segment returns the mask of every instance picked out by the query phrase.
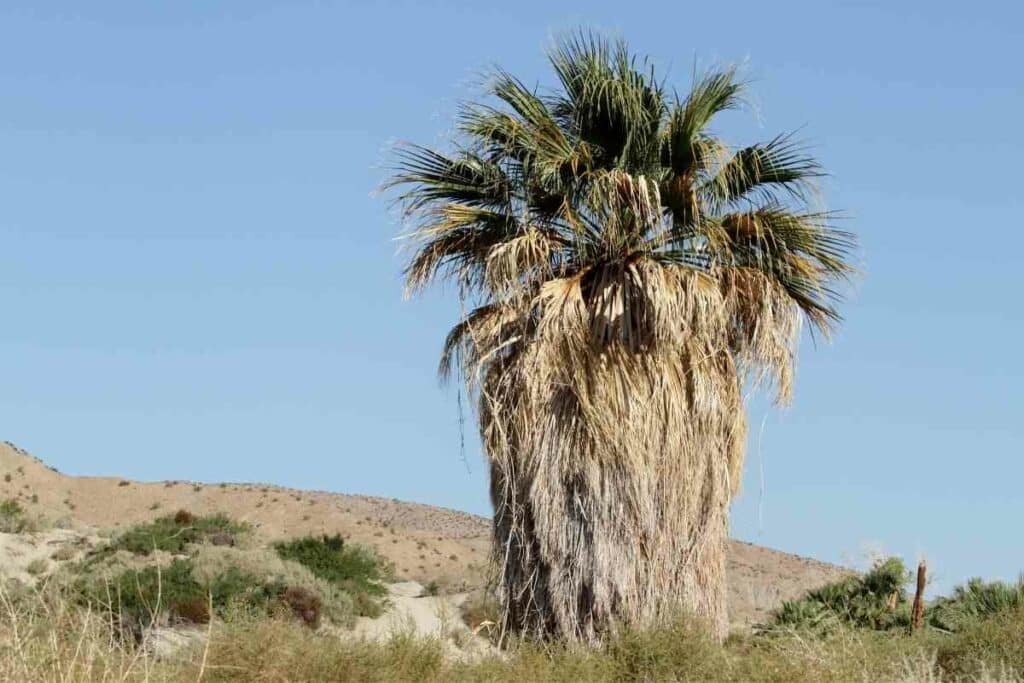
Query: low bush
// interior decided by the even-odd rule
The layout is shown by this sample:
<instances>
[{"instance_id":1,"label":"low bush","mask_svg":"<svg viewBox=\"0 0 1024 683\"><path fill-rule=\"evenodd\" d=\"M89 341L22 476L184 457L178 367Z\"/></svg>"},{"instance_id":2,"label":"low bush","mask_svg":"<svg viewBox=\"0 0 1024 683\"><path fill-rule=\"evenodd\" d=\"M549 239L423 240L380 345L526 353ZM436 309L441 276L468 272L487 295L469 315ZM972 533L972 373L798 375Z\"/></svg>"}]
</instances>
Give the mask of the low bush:
<instances>
[{"instance_id":1,"label":"low bush","mask_svg":"<svg viewBox=\"0 0 1024 683\"><path fill-rule=\"evenodd\" d=\"M288 587L281 596L282 601L290 607L297 618L314 630L319 628L321 618L322 602L319 596L309 590L299 587Z\"/></svg>"},{"instance_id":2,"label":"low bush","mask_svg":"<svg viewBox=\"0 0 1024 683\"><path fill-rule=\"evenodd\" d=\"M877 630L910 627L910 612L904 587L911 577L899 557L877 561L869 571L860 576L853 576L808 592L803 598L785 602L773 613L771 622L763 629L798 629L826 632L840 625Z\"/></svg>"},{"instance_id":3,"label":"low bush","mask_svg":"<svg viewBox=\"0 0 1024 683\"><path fill-rule=\"evenodd\" d=\"M248 531L248 526L222 515L196 516L186 511L179 511L178 513L157 518L150 522L133 526L116 538L109 546L109 551L122 549L140 555L147 555L155 550L175 554L182 554L189 544L209 542L213 538L217 538L223 544L230 544L223 539L230 539L230 543L234 543L234 539Z\"/></svg>"},{"instance_id":4,"label":"low bush","mask_svg":"<svg viewBox=\"0 0 1024 683\"><path fill-rule=\"evenodd\" d=\"M201 546L194 551L193 562L195 575L202 581L209 581L233 567L263 583L273 583L293 588L304 589L318 596L322 601L321 613L334 624L345 627L352 627L358 614L354 599L340 587L317 577L307 568L296 562L282 559L275 551L268 549L241 549L213 546Z\"/></svg>"},{"instance_id":5,"label":"low bush","mask_svg":"<svg viewBox=\"0 0 1024 683\"><path fill-rule=\"evenodd\" d=\"M40 576L46 573L49 568L49 561L44 558L37 558L29 563L26 568L27 573L33 576Z\"/></svg>"},{"instance_id":6,"label":"low bush","mask_svg":"<svg viewBox=\"0 0 1024 683\"><path fill-rule=\"evenodd\" d=\"M967 584L955 587L951 596L939 598L932 603L927 611L927 621L931 626L947 631L959 631L991 616L1024 610L1024 576L1015 583L1011 584L999 581L985 582L979 578L970 579Z\"/></svg>"},{"instance_id":7,"label":"low bush","mask_svg":"<svg viewBox=\"0 0 1024 683\"><path fill-rule=\"evenodd\" d=\"M910 578L901 560L890 558L877 562L864 576L854 576L809 592L802 598L786 602L775 612L771 623L761 627L762 631L770 632L796 629L824 634L841 626L883 631L910 628L910 611L904 587ZM955 587L951 595L938 598L925 606L925 622L928 627L947 633L963 631L990 617L1024 611L1024 576L1015 583L989 582L976 578L964 585Z\"/></svg>"},{"instance_id":8,"label":"low bush","mask_svg":"<svg viewBox=\"0 0 1024 683\"><path fill-rule=\"evenodd\" d=\"M23 533L36 530L37 524L26 513L22 506L14 499L7 499L0 502L0 532L7 533Z\"/></svg>"},{"instance_id":9,"label":"low bush","mask_svg":"<svg viewBox=\"0 0 1024 683\"><path fill-rule=\"evenodd\" d=\"M356 544L347 544L340 535L329 536L325 535L319 537L309 536L276 543L273 547L282 559L296 562L305 567L316 577L340 588L351 595L357 612L361 616L377 617L382 611L382 598L387 593L382 583L388 572L384 563L373 550Z\"/></svg>"},{"instance_id":10,"label":"low bush","mask_svg":"<svg viewBox=\"0 0 1024 683\"><path fill-rule=\"evenodd\" d=\"M171 614L176 620L188 623L199 624L204 624L208 623L211 617L208 599L197 596L185 599L175 605L171 609Z\"/></svg>"},{"instance_id":11,"label":"low bush","mask_svg":"<svg viewBox=\"0 0 1024 683\"><path fill-rule=\"evenodd\" d=\"M1000 680L1024 680L1024 608L1011 608L986 617L981 617L971 622L962 622L961 630L956 634L942 638L937 647L936 660L938 666L948 679L965 680L985 680L986 676L1000 676Z\"/></svg>"},{"instance_id":12,"label":"low bush","mask_svg":"<svg viewBox=\"0 0 1024 683\"><path fill-rule=\"evenodd\" d=\"M208 579L201 580L196 577L191 559L176 559L166 567L153 566L125 571L110 581L100 581L84 578L77 583L79 602L103 608L115 619L145 628L164 620L193 623L205 623L210 619L209 605L213 607L215 613L222 613L229 608L241 608L264 614L269 613L286 588L278 583L264 583L234 567Z\"/></svg>"}]
</instances>

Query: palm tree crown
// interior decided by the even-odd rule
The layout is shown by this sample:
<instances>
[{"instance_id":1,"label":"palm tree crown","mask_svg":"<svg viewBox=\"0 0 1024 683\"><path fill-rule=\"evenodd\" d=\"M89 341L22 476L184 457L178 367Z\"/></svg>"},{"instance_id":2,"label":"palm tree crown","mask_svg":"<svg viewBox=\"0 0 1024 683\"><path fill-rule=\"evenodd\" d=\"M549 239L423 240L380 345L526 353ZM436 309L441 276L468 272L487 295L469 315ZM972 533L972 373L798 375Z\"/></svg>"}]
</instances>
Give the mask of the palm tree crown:
<instances>
[{"instance_id":1,"label":"palm tree crown","mask_svg":"<svg viewBox=\"0 0 1024 683\"><path fill-rule=\"evenodd\" d=\"M453 155L414 145L405 146L393 184L410 186L401 197L407 211L421 221L412 235L420 245L406 272L409 292L420 289L438 276L456 281L480 306L451 331L441 367L447 373L455 352L471 367L514 337L525 344L536 331L538 297L545 285L579 279L590 311L618 306L613 316L591 315L603 322L592 341L616 342L638 351L657 339L660 325L684 326L686 316L658 320L651 304L665 295L652 290L686 271L719 288L725 300L730 349L737 359L778 371L782 396L789 395L788 379L800 311L816 329L827 333L837 320L835 282L852 273L847 257L854 243L852 235L832 228L831 213L810 210L808 198L821 167L788 135L733 151L707 130L715 114L739 106L743 87L733 69L711 72L696 82L684 100L670 94L622 43L582 36L562 42L550 56L562 90L541 94L499 69L489 90L498 104L465 105L460 114L461 144Z\"/></svg>"}]
</instances>

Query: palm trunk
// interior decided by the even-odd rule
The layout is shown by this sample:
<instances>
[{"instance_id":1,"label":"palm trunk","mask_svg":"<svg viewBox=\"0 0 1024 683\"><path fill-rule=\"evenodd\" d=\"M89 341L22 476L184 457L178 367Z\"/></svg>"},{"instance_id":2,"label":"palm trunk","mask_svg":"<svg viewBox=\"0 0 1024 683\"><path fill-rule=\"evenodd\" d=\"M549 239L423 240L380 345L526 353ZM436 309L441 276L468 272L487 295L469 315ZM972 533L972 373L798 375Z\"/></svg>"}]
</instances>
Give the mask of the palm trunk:
<instances>
[{"instance_id":1,"label":"palm trunk","mask_svg":"<svg viewBox=\"0 0 1024 683\"><path fill-rule=\"evenodd\" d=\"M685 411L665 409L673 403L656 389L633 415L623 415L598 445L579 401L562 395L530 433L523 443L533 447L518 455L511 450L491 459L491 493L494 506L494 543L504 615L503 631L538 638L559 638L594 643L621 624L643 627L686 614L705 620L716 638L723 639L727 631L724 547L727 530L727 511L745 431L742 413L735 412L738 389L734 373L717 399L690 395Z\"/></svg>"}]
</instances>

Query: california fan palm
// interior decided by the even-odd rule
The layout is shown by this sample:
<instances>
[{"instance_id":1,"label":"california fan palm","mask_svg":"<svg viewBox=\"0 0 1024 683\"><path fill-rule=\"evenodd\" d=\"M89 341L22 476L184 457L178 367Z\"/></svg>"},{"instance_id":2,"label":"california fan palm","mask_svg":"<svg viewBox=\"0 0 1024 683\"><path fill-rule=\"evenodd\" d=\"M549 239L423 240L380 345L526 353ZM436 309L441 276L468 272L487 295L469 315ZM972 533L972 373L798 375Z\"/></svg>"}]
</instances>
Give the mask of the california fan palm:
<instances>
[{"instance_id":1,"label":"california fan palm","mask_svg":"<svg viewBox=\"0 0 1024 683\"><path fill-rule=\"evenodd\" d=\"M580 36L563 41L549 54L560 88L538 91L500 70L493 77L489 103L463 106L452 152L403 146L394 183L412 221L415 252L405 273L411 293L438 279L455 282L470 311L449 333L441 360L441 374L459 372L477 396L481 436L490 467L494 543L505 632L593 641L619 623L644 625L685 610L705 618L720 637L726 629L724 558L728 506L741 477L746 431L742 389L768 378L781 401L788 400L802 319L826 334L837 320L835 285L850 273L851 235L833 229L829 215L810 209L807 197L820 166L787 136L733 151L707 129L715 114L738 106L742 88L731 69L699 77L684 99L666 90L646 62L602 38Z\"/></svg>"}]
</instances>

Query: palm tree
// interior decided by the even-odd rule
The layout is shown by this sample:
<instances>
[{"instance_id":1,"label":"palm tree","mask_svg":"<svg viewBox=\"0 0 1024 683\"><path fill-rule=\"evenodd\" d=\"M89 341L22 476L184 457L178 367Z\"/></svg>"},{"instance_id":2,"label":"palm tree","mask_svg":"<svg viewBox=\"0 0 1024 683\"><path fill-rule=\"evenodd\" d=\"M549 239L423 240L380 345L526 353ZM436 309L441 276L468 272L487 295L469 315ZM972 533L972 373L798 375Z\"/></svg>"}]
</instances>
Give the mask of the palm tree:
<instances>
[{"instance_id":1,"label":"palm tree","mask_svg":"<svg viewBox=\"0 0 1024 683\"><path fill-rule=\"evenodd\" d=\"M719 637L726 632L724 557L728 506L740 482L746 434L743 388L767 381L781 402L788 400L802 319L826 334L838 320L836 285L849 276L853 236L833 229L831 214L813 210L808 200L820 167L789 135L733 151L707 129L715 114L739 106L742 86L731 68L698 77L685 99L669 92L646 61L634 57L624 44L583 33L560 41L548 55L561 88L534 90L500 69L493 74L489 102L464 105L451 153L414 145L402 146L392 186L398 186L415 250L405 274L411 294L438 280L454 282L470 311L447 336L440 364L442 376L459 373L475 393L482 441L490 467L494 549L505 632L595 642L617 623L645 625L685 610L705 618Z\"/></svg>"}]
</instances>

